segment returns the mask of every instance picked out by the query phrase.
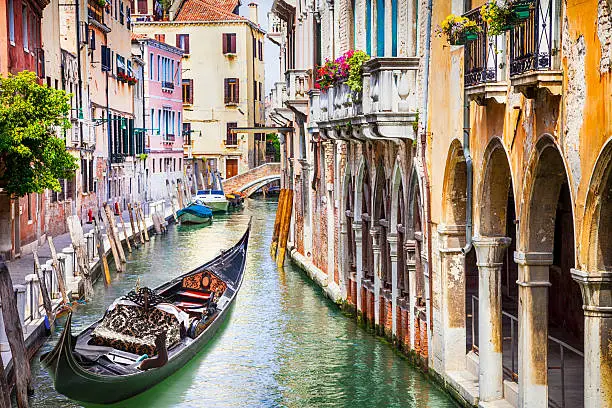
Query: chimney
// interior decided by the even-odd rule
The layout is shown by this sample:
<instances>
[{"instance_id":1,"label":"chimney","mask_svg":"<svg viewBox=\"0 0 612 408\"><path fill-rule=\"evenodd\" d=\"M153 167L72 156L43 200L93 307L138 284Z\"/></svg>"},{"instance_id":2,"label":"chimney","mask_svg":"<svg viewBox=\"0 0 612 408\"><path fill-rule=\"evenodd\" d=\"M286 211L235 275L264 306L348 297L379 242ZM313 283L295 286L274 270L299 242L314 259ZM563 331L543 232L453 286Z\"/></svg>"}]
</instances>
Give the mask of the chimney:
<instances>
[{"instance_id":1,"label":"chimney","mask_svg":"<svg viewBox=\"0 0 612 408\"><path fill-rule=\"evenodd\" d=\"M253 23L258 24L258 5L254 2L252 2L248 4L249 10L249 18Z\"/></svg>"}]
</instances>

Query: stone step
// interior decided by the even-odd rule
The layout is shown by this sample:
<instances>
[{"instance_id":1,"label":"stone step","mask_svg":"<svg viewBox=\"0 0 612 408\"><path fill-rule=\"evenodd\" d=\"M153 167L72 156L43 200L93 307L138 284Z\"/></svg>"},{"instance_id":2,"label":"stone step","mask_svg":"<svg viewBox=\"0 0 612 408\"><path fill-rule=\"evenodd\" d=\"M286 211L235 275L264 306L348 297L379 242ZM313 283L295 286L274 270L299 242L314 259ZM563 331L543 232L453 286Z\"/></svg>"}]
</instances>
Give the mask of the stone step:
<instances>
[{"instance_id":1,"label":"stone step","mask_svg":"<svg viewBox=\"0 0 612 408\"><path fill-rule=\"evenodd\" d=\"M478 402L479 391L478 384L478 377L471 374L470 372L464 370L462 371L448 371L446 378L447 382L469 403L473 406L477 406Z\"/></svg>"},{"instance_id":2,"label":"stone step","mask_svg":"<svg viewBox=\"0 0 612 408\"><path fill-rule=\"evenodd\" d=\"M504 394L504 398L508 403L514 407L518 407L518 383L508 380L504 380L504 388L503 386Z\"/></svg>"},{"instance_id":3,"label":"stone step","mask_svg":"<svg viewBox=\"0 0 612 408\"><path fill-rule=\"evenodd\" d=\"M514 406L504 399L499 399L499 400L484 402L480 402L478 406L480 407L478 408L514 408Z\"/></svg>"}]
</instances>

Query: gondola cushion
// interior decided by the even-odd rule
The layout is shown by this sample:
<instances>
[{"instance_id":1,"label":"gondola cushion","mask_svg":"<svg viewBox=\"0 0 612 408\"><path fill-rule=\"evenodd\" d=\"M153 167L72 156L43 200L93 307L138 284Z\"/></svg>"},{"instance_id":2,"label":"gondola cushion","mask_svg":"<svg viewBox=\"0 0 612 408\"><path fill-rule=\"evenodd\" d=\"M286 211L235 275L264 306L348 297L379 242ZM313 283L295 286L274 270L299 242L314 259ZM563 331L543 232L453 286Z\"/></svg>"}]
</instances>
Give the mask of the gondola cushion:
<instances>
[{"instance_id":1,"label":"gondola cushion","mask_svg":"<svg viewBox=\"0 0 612 408\"><path fill-rule=\"evenodd\" d=\"M134 305L117 305L114 309L110 310L92 333L92 344L112 347L116 349L140 355L147 354L151 356L157 354L155 339L158 333L166 331L166 343L168 348L180 341L180 324L177 318L172 314L152 307L147 314L143 307Z\"/></svg>"},{"instance_id":2,"label":"gondola cushion","mask_svg":"<svg viewBox=\"0 0 612 408\"><path fill-rule=\"evenodd\" d=\"M209 272L207 271L202 271L183 278L182 283L182 289L195 290L205 292L211 292L216 294L216 297L220 297L227 287L226 283Z\"/></svg>"}]
</instances>

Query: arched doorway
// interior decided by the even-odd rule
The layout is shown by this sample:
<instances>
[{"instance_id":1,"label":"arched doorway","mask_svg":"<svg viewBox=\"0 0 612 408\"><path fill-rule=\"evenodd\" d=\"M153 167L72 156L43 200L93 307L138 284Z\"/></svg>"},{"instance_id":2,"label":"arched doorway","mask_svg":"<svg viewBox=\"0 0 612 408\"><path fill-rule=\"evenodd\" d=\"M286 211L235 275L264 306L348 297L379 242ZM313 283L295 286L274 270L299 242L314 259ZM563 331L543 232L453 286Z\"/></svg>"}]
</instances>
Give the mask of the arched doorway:
<instances>
[{"instance_id":1,"label":"arched doorway","mask_svg":"<svg viewBox=\"0 0 612 408\"><path fill-rule=\"evenodd\" d=\"M582 350L583 336L582 301L578 284L572 280L571 271L575 263L573 207L570 186L562 156L551 137L545 136L538 141L528 169L524 193L524 204L520 229L521 246L515 258L519 264L519 325L521 329L519 336L519 403L537 401L541 404L578 407L583 405L583 363Z\"/></svg>"},{"instance_id":2,"label":"arched doorway","mask_svg":"<svg viewBox=\"0 0 612 408\"><path fill-rule=\"evenodd\" d=\"M375 285L374 290L376 311L378 315L375 323L379 325L380 333L391 335L392 323L392 310L391 306L392 302L391 294L392 288L391 273L391 260L389 254L389 248L387 238L389 224L388 223L388 218L390 198L388 192L385 170L382 163L380 161L376 168L374 202L372 218L373 254L375 277Z\"/></svg>"},{"instance_id":3,"label":"arched doorway","mask_svg":"<svg viewBox=\"0 0 612 408\"><path fill-rule=\"evenodd\" d=\"M612 394L609 383L612 373L612 357L609 346L612 342L612 175L612 140L609 140L600 153L589 184L582 229L581 241L586 247L581 248L579 261L582 270L573 269L572 276L581 285L584 308L584 355L589 357L584 360L586 377L583 391L585 406L612 406Z\"/></svg>"},{"instance_id":4,"label":"arched doorway","mask_svg":"<svg viewBox=\"0 0 612 408\"><path fill-rule=\"evenodd\" d=\"M480 400L484 402L500 399L504 396L503 380L515 381L517 368L516 353L518 341L517 334L518 328L516 315L517 299L503 295L515 292L515 280L505 279L508 289L504 292L502 288L502 282L514 267L513 256L515 243L512 239L515 227L513 215L515 211L512 177L506 150L499 138L493 138L485 150L478 203L476 207L477 231L474 238L474 244L478 266L478 295L472 312L474 325L474 350L478 351Z\"/></svg>"},{"instance_id":5,"label":"arched doorway","mask_svg":"<svg viewBox=\"0 0 612 408\"><path fill-rule=\"evenodd\" d=\"M356 254L356 243L353 225L354 217L354 199L355 201L354 187L350 164L347 164L344 176L343 192L344 212L341 216L342 222L342 231L344 238L344 275L344 282L347 282L347 299L351 304L356 305L357 299Z\"/></svg>"}]
</instances>

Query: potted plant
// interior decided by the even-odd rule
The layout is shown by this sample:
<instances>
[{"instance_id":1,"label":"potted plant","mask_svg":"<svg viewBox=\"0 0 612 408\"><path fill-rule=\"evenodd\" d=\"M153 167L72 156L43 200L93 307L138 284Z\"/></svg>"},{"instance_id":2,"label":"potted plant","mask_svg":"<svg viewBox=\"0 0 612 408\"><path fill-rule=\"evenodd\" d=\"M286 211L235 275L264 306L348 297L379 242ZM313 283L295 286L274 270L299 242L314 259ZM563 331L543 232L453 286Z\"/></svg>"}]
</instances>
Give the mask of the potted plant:
<instances>
[{"instance_id":1,"label":"potted plant","mask_svg":"<svg viewBox=\"0 0 612 408\"><path fill-rule=\"evenodd\" d=\"M326 59L325 64L317 69L317 77L315 87L324 91L341 82L345 82L353 93L360 93L362 88L363 64L371 57L363 51L359 50L349 50L333 61Z\"/></svg>"},{"instance_id":2,"label":"potted plant","mask_svg":"<svg viewBox=\"0 0 612 408\"><path fill-rule=\"evenodd\" d=\"M104 8L107 4L106 0L95 0L94 3L99 7Z\"/></svg>"},{"instance_id":3,"label":"potted plant","mask_svg":"<svg viewBox=\"0 0 612 408\"><path fill-rule=\"evenodd\" d=\"M349 50L345 55L349 68L346 83L354 94L358 94L361 93L363 86L363 64L370 59L369 55L363 51L359 50Z\"/></svg>"},{"instance_id":4,"label":"potted plant","mask_svg":"<svg viewBox=\"0 0 612 408\"><path fill-rule=\"evenodd\" d=\"M489 35L499 35L506 31L510 30L520 22L529 18L532 1L526 0L491 0L483 6L480 11L483 20L487 25L487 31Z\"/></svg>"},{"instance_id":5,"label":"potted plant","mask_svg":"<svg viewBox=\"0 0 612 408\"><path fill-rule=\"evenodd\" d=\"M478 33L483 30L477 25L475 21L471 20L466 17L449 14L436 29L436 33L439 37L446 36L448 42L452 45L462 45L469 41L477 40L478 36Z\"/></svg>"},{"instance_id":6,"label":"potted plant","mask_svg":"<svg viewBox=\"0 0 612 408\"><path fill-rule=\"evenodd\" d=\"M525 20L529 18L531 6L533 3L532 1L520 0L515 0L512 4L512 10L516 19L519 21Z\"/></svg>"}]
</instances>

